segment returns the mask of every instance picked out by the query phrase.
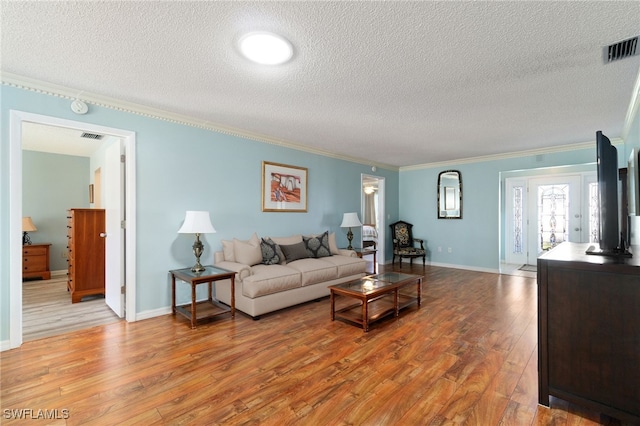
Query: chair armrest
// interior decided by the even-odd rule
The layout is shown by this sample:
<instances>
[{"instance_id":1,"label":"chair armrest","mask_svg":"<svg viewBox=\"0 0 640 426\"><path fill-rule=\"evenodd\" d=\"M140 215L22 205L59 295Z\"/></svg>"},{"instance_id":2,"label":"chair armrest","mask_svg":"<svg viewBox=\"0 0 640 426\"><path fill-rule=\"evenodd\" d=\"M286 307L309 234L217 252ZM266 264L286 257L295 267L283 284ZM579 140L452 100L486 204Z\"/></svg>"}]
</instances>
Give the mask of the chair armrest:
<instances>
[{"instance_id":1,"label":"chair armrest","mask_svg":"<svg viewBox=\"0 0 640 426\"><path fill-rule=\"evenodd\" d=\"M423 244L424 240L423 239L415 238L414 237L414 242L419 242L420 244L420 248L424 250L424 246Z\"/></svg>"}]
</instances>

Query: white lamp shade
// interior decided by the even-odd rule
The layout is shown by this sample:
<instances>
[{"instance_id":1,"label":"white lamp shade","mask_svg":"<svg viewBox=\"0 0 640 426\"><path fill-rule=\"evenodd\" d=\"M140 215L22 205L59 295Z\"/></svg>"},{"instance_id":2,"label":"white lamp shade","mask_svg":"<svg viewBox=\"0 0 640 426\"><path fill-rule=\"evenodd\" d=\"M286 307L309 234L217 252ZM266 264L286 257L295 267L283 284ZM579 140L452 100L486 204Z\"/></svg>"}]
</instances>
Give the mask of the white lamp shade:
<instances>
[{"instance_id":1,"label":"white lamp shade","mask_svg":"<svg viewBox=\"0 0 640 426\"><path fill-rule=\"evenodd\" d=\"M215 233L216 231L212 225L210 220L210 216L208 211L187 211L185 219L183 224L177 233L205 234L203 233Z\"/></svg>"},{"instance_id":2,"label":"white lamp shade","mask_svg":"<svg viewBox=\"0 0 640 426\"><path fill-rule=\"evenodd\" d=\"M37 231L37 229L31 218L32 217L23 217L22 220L22 231L25 232L32 232Z\"/></svg>"},{"instance_id":3,"label":"white lamp shade","mask_svg":"<svg viewBox=\"0 0 640 426\"><path fill-rule=\"evenodd\" d=\"M345 227L355 227L362 226L362 224L359 219L356 212L351 212L349 213L344 213L343 218L342 224L340 226L344 228Z\"/></svg>"}]
</instances>

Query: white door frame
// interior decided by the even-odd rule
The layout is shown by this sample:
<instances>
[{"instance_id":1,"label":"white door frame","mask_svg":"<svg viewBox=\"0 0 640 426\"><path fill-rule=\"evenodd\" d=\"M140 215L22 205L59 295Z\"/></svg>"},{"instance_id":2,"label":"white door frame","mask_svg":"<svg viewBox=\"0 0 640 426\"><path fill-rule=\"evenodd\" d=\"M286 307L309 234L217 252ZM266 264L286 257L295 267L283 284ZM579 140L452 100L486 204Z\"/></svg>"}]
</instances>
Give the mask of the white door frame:
<instances>
[{"instance_id":1,"label":"white door frame","mask_svg":"<svg viewBox=\"0 0 640 426\"><path fill-rule=\"evenodd\" d=\"M543 253L539 247L538 236L538 189L540 186L569 184L569 205L568 220L569 222L567 232L568 241L575 242L582 242L582 222L583 212L582 193L583 187L581 174L566 174L532 178L528 182L528 213L529 223L527 229L528 240L527 247L527 264L535 265L538 257Z\"/></svg>"},{"instance_id":2,"label":"white door frame","mask_svg":"<svg viewBox=\"0 0 640 426\"><path fill-rule=\"evenodd\" d=\"M595 171L578 171L567 173L541 174L533 174L517 177L509 177L505 179L505 198L504 202L505 208L504 222L505 230L505 240L500 242L504 245L505 263L518 264L523 264L532 262L527 257L530 251L529 244L530 237L529 230L530 226L535 226L530 222L537 218L537 214L531 214L531 208L535 209L536 202L530 200L530 193L536 192L530 189L534 184L544 179L561 180L569 176L578 177L581 181L579 187L581 192L580 213L581 217L575 218L575 206L571 206L572 215L579 224L575 225L580 228L580 236L573 234L582 242L589 241L589 221L588 214L589 210L588 189L589 182L597 181ZM517 186L525 186L523 201L523 247L524 252L519 255L515 255L509 251L513 240L512 221L513 202L511 198L513 194L512 189Z\"/></svg>"},{"instance_id":3,"label":"white door frame","mask_svg":"<svg viewBox=\"0 0 640 426\"><path fill-rule=\"evenodd\" d=\"M378 225L379 232L378 239L376 258L378 265L384 265L386 261L385 256L386 226L385 199L385 178L380 176L371 175L362 173L361 176L361 209L360 213L363 218L364 206L364 195L363 186L365 178L370 178L377 179L378 183L378 212L377 212L380 222ZM360 241L360 247L362 247L362 238ZM377 266L375 270L379 270Z\"/></svg>"},{"instance_id":4,"label":"white door frame","mask_svg":"<svg viewBox=\"0 0 640 426\"><path fill-rule=\"evenodd\" d=\"M136 138L135 132L37 114L14 110L10 110L9 183L9 239L10 317L10 348L19 347L22 343L22 238L21 226L22 210L22 123L27 122L84 130L91 132L108 134L121 138L125 146L126 164L126 227L126 320L131 322L136 320L136 284L135 280L136 272L136 227L135 218L136 208L135 204L136 196L135 152Z\"/></svg>"}]
</instances>

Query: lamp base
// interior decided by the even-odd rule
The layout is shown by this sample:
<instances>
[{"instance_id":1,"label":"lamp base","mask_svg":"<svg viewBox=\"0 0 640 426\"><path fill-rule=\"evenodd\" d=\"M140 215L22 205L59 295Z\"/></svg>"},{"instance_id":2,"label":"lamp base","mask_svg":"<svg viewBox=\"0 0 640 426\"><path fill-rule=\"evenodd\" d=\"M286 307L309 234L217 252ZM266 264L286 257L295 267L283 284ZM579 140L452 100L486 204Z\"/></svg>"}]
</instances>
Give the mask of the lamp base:
<instances>
[{"instance_id":1,"label":"lamp base","mask_svg":"<svg viewBox=\"0 0 640 426\"><path fill-rule=\"evenodd\" d=\"M206 268L201 265L199 261L191 268L192 273L193 272L203 272Z\"/></svg>"},{"instance_id":2,"label":"lamp base","mask_svg":"<svg viewBox=\"0 0 640 426\"><path fill-rule=\"evenodd\" d=\"M202 243L199 238L200 234L196 232L196 240L192 246L194 254L196 258L196 263L191 269L192 272L201 272L205 270L205 267L202 266L200 262L200 256L202 255L204 247Z\"/></svg>"},{"instance_id":3,"label":"lamp base","mask_svg":"<svg viewBox=\"0 0 640 426\"><path fill-rule=\"evenodd\" d=\"M22 240L23 245L31 245L32 243L30 237L26 231L24 232L23 233L23 242Z\"/></svg>"},{"instance_id":4,"label":"lamp base","mask_svg":"<svg viewBox=\"0 0 640 426\"><path fill-rule=\"evenodd\" d=\"M352 250L353 248L352 246L353 234L351 230L351 228L350 227L347 233L347 238L349 243L347 247L348 250Z\"/></svg>"}]
</instances>

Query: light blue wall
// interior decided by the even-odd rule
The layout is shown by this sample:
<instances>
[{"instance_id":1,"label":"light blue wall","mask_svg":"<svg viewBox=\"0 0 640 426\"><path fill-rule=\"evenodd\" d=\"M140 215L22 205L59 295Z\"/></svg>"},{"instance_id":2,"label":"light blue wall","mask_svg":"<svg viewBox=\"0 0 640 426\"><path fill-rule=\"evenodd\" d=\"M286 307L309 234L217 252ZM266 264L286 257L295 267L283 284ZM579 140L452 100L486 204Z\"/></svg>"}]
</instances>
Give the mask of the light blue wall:
<instances>
[{"instance_id":1,"label":"light blue wall","mask_svg":"<svg viewBox=\"0 0 640 426\"><path fill-rule=\"evenodd\" d=\"M429 168L400 171L400 215L402 219L414 224L414 237L425 239L429 262L469 267L473 269L498 271L500 261L500 194L501 188L500 173L508 171L591 163L595 161L595 143L594 148L540 155L536 155L448 166L441 168ZM450 169L460 170L462 177L463 211L463 219L437 219L437 181L439 172ZM443 248L440 253L438 247Z\"/></svg>"},{"instance_id":2,"label":"light blue wall","mask_svg":"<svg viewBox=\"0 0 640 426\"><path fill-rule=\"evenodd\" d=\"M140 313L168 307L171 302L167 270L191 265L194 261L191 249L193 236L176 234L187 210L209 210L217 233L206 235L204 260L210 264L213 250L221 250L221 239L248 238L254 231L261 235L283 235L318 232L328 230L336 232L339 245L346 246L347 242L344 231L339 226L344 212L360 211L361 173L372 174L369 166L228 135L92 105L88 114L79 117L70 111L70 100L1 85L2 141L0 152L0 187L2 191L0 213L0 253L8 252L9 203L9 113L11 109L128 130L136 132L137 156L137 302L136 312ZM307 213L266 213L261 211L261 165L263 160L308 168L309 196ZM0 330L0 342L9 339L9 271L8 256L2 255L0 261L0 307L2 323ZM391 222L398 218L398 172L379 168L375 174L386 178L386 197L385 210ZM354 229L355 239L360 238L360 231Z\"/></svg>"},{"instance_id":3,"label":"light blue wall","mask_svg":"<svg viewBox=\"0 0 640 426\"><path fill-rule=\"evenodd\" d=\"M636 111L635 115L632 116L632 119L629 132L625 141L626 150L626 154L625 158L628 159L630 155L632 149L636 148L636 153L640 151L640 107L638 107Z\"/></svg>"},{"instance_id":4,"label":"light blue wall","mask_svg":"<svg viewBox=\"0 0 640 426\"><path fill-rule=\"evenodd\" d=\"M67 250L67 209L72 208L88 208L89 159L84 157L29 151L23 150L23 216L30 216L39 231L30 234L33 243L51 243L50 254L51 271L68 269L66 259L62 257L62 252Z\"/></svg>"}]
</instances>

